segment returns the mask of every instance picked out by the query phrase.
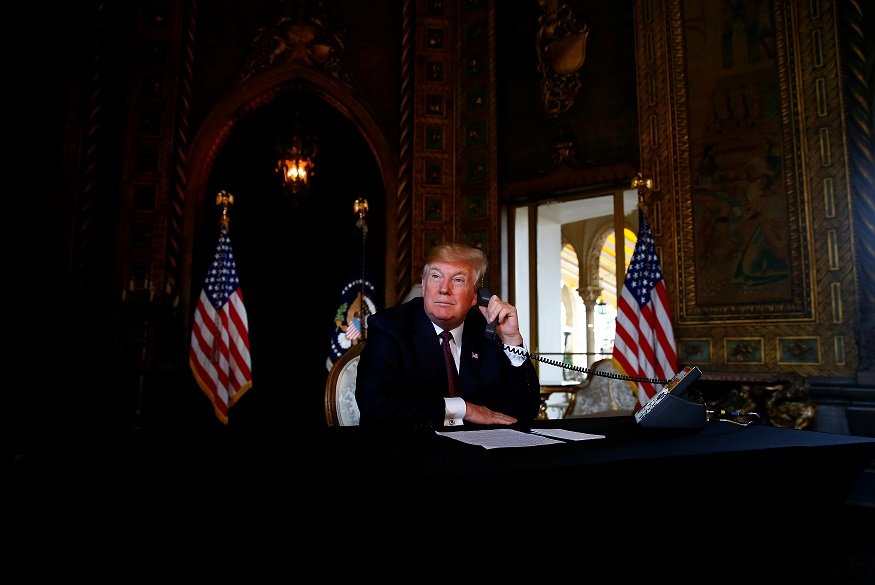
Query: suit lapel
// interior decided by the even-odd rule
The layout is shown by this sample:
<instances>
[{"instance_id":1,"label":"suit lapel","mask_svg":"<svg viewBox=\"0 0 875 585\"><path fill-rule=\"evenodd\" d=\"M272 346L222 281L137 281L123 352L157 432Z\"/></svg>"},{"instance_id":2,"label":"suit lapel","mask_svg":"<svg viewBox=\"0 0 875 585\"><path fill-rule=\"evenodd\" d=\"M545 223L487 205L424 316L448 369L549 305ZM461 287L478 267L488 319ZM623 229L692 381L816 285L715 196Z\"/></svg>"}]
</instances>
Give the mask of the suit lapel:
<instances>
[{"instance_id":1,"label":"suit lapel","mask_svg":"<svg viewBox=\"0 0 875 585\"><path fill-rule=\"evenodd\" d=\"M427 378L422 383L442 387L447 387L445 364L439 341L435 332L434 327L424 310L420 309L415 319L413 342L416 355L420 356L423 368Z\"/></svg>"},{"instance_id":2,"label":"suit lapel","mask_svg":"<svg viewBox=\"0 0 875 585\"><path fill-rule=\"evenodd\" d=\"M474 396L479 385L481 362L483 355L483 348L485 340L483 336L482 327L477 328L477 324L469 318L466 322L460 356L460 392L462 396Z\"/></svg>"}]
</instances>

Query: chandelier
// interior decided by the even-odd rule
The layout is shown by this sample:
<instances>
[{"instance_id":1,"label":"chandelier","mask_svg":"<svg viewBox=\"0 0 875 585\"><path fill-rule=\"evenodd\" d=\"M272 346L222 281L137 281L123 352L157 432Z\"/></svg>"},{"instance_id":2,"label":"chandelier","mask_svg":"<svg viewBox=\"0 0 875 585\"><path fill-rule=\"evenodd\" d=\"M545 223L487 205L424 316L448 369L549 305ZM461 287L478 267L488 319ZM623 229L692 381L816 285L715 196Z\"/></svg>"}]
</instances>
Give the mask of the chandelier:
<instances>
[{"instance_id":1,"label":"chandelier","mask_svg":"<svg viewBox=\"0 0 875 585\"><path fill-rule=\"evenodd\" d=\"M315 138L303 132L297 114L290 139L286 143L281 142L278 148L278 158L275 170L280 176L284 187L289 194L294 195L302 194L308 190L315 170L315 160L318 150L318 144Z\"/></svg>"}]
</instances>

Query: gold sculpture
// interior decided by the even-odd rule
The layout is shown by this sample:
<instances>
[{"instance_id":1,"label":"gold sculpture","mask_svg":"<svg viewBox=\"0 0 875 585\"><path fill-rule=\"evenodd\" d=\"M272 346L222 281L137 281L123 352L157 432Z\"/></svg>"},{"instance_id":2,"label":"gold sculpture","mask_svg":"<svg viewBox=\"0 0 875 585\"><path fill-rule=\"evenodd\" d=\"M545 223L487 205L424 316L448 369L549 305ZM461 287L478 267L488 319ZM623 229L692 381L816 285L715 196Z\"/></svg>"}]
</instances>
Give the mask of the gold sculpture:
<instances>
[{"instance_id":1,"label":"gold sculpture","mask_svg":"<svg viewBox=\"0 0 875 585\"><path fill-rule=\"evenodd\" d=\"M732 410L741 413L755 413L765 414L764 419L771 426L799 429L806 429L813 423L817 408L810 396L805 380L800 376L790 376L787 381L775 384L765 384L743 383L720 396L712 396L712 400L707 401L708 408L715 410Z\"/></svg>"},{"instance_id":2,"label":"gold sculpture","mask_svg":"<svg viewBox=\"0 0 875 585\"><path fill-rule=\"evenodd\" d=\"M538 70L542 77L541 87L543 104L548 118L554 118L569 109L573 104L581 85L579 70L585 61L587 40L589 32L588 24L578 22L568 5L557 0L538 0L544 13L539 19L539 28L536 37L536 49L539 63Z\"/></svg>"}]
</instances>

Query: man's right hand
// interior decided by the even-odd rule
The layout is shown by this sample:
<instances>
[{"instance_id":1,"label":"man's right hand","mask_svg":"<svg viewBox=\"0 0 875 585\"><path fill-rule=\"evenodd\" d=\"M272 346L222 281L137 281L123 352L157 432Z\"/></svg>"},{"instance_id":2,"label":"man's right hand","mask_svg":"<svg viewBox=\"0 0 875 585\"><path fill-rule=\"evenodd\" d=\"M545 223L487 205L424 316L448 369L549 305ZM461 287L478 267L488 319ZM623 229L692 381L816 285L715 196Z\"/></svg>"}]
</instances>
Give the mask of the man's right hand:
<instances>
[{"instance_id":1,"label":"man's right hand","mask_svg":"<svg viewBox=\"0 0 875 585\"><path fill-rule=\"evenodd\" d=\"M511 425L518 422L516 418L502 413L493 411L489 408L466 401L466 412L464 418L465 421L476 424L491 425L489 424Z\"/></svg>"}]
</instances>

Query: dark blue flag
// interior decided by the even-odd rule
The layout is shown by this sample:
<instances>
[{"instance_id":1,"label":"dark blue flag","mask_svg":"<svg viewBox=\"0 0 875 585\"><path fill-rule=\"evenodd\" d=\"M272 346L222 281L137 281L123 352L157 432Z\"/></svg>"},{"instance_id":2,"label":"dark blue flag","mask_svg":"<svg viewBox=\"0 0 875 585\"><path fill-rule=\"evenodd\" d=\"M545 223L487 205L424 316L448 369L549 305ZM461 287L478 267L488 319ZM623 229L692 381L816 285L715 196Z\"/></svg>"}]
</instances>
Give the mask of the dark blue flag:
<instances>
[{"instance_id":1,"label":"dark blue flag","mask_svg":"<svg viewBox=\"0 0 875 585\"><path fill-rule=\"evenodd\" d=\"M344 285L341 291L334 319L334 328L330 342L330 348L326 362L326 367L329 371L333 364L348 350L355 344L363 342L366 338L367 316L377 311L375 301L375 288L367 269L366 248L367 226L364 221L360 220L348 254L350 268Z\"/></svg>"}]
</instances>

